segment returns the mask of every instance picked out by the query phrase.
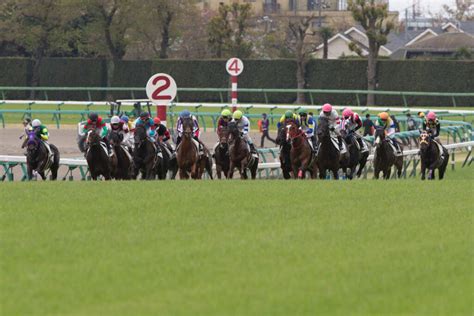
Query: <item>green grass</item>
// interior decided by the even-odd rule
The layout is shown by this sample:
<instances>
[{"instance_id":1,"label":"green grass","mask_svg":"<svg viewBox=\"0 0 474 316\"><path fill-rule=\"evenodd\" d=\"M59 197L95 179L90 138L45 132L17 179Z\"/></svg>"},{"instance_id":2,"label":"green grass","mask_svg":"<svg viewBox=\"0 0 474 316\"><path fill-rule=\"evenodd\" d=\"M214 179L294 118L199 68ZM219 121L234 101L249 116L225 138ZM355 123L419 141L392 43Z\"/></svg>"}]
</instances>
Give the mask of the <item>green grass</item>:
<instances>
[{"instance_id":1,"label":"green grass","mask_svg":"<svg viewBox=\"0 0 474 316\"><path fill-rule=\"evenodd\" d=\"M0 196L1 241L0 308L2 315L273 315L377 314L471 315L473 311L473 237L472 222L473 188L472 167L456 174L470 174L466 180L449 178L445 181L422 182L418 180L337 182L310 181L306 182L289 181L121 182L6 183L1 185Z\"/></svg>"}]
</instances>

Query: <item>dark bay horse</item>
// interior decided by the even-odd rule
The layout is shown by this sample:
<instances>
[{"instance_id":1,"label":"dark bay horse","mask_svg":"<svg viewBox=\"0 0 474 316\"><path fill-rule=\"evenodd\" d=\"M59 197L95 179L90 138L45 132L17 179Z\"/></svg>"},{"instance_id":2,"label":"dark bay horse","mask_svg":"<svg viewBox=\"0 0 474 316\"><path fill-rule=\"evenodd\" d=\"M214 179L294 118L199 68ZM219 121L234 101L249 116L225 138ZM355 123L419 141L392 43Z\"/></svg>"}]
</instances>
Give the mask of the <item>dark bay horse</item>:
<instances>
[{"instance_id":1,"label":"dark bay horse","mask_svg":"<svg viewBox=\"0 0 474 316\"><path fill-rule=\"evenodd\" d=\"M229 169L228 178L233 179L234 168L238 168L242 180L243 179L248 179L247 170L248 168L251 174L251 178L255 180L257 172L259 159L253 156L250 151L248 144L240 134L240 132L235 122L230 122L228 126L230 135L229 138L229 147L230 165Z\"/></svg>"},{"instance_id":2,"label":"dark bay horse","mask_svg":"<svg viewBox=\"0 0 474 316\"><path fill-rule=\"evenodd\" d=\"M216 167L216 172L218 179L221 179L223 173L226 178L228 177L229 167L230 169L229 148L228 143L229 131L228 127L223 127L218 133L219 140L217 146L215 147L213 156L214 156Z\"/></svg>"},{"instance_id":3,"label":"dark bay horse","mask_svg":"<svg viewBox=\"0 0 474 316\"><path fill-rule=\"evenodd\" d=\"M317 163L319 168L319 175L320 179L326 179L326 173L328 170L332 172L334 179L339 179L338 171L340 167L341 156L338 145L333 143L328 119L324 117L320 117L319 122L317 128L317 134L319 142L318 157Z\"/></svg>"},{"instance_id":4,"label":"dark bay horse","mask_svg":"<svg viewBox=\"0 0 474 316\"><path fill-rule=\"evenodd\" d=\"M157 156L157 150L156 146L152 140L150 140L147 134L147 131L144 125L140 125L135 128L134 137L134 143L135 141L133 156L133 178L137 178L140 172L142 176L142 179L151 180L155 178L156 174L156 165L159 163L160 157Z\"/></svg>"},{"instance_id":5,"label":"dark bay horse","mask_svg":"<svg viewBox=\"0 0 474 316\"><path fill-rule=\"evenodd\" d=\"M359 144L357 140L355 135L351 133L347 133L344 129L341 134L347 145L347 149L349 154L349 159L345 160L341 165L341 167L347 178L351 180L353 179L357 166L359 166L356 176L360 177L365 166L369 155L369 151L361 152L362 149Z\"/></svg>"},{"instance_id":6,"label":"dark bay horse","mask_svg":"<svg viewBox=\"0 0 474 316\"><path fill-rule=\"evenodd\" d=\"M193 138L194 130L194 124L192 118L183 118L183 135L180 143L177 148L176 155L179 171L180 179L187 179L191 176L192 179L201 179L204 172L207 171L212 180L212 158L208 150L202 143L197 144ZM203 147L204 155L199 154L199 144Z\"/></svg>"},{"instance_id":7,"label":"dark bay horse","mask_svg":"<svg viewBox=\"0 0 474 316\"><path fill-rule=\"evenodd\" d=\"M43 180L46 180L45 172L49 169L51 172L50 180L56 180L59 167L59 163L60 157L59 150L53 144L49 144L53 157L50 159L48 150L45 144L41 140L37 138L34 131L29 131L27 141L26 139L27 155L26 159L27 161L27 171L29 181L33 178L33 171L35 171L40 175Z\"/></svg>"},{"instance_id":8,"label":"dark bay horse","mask_svg":"<svg viewBox=\"0 0 474 316\"><path fill-rule=\"evenodd\" d=\"M132 167L132 158L129 152L124 148L122 144L123 136L116 132L112 131L109 135L109 139L112 149L114 153L111 158L112 172L112 177L116 179L120 179L127 180L131 179Z\"/></svg>"},{"instance_id":9,"label":"dark bay horse","mask_svg":"<svg viewBox=\"0 0 474 316\"><path fill-rule=\"evenodd\" d=\"M97 179L101 174L105 180L111 180L111 163L107 151L107 146L101 139L98 133L93 130L88 130L86 139L87 147L85 155L87 161L90 174L93 180L97 180Z\"/></svg>"},{"instance_id":10,"label":"dark bay horse","mask_svg":"<svg viewBox=\"0 0 474 316\"><path fill-rule=\"evenodd\" d=\"M157 140L157 146L159 146L162 158L162 163L157 164L156 168L156 172L158 179L162 180L167 178L168 172L170 172L170 179L175 179L178 169L177 161L176 156L173 149L169 146L163 142Z\"/></svg>"},{"instance_id":11,"label":"dark bay horse","mask_svg":"<svg viewBox=\"0 0 474 316\"><path fill-rule=\"evenodd\" d=\"M300 179L304 179L307 171L308 171L313 179L317 177L317 157L313 153L313 151L306 137L305 132L299 129L298 125L292 122L287 125L287 141L289 141L291 145L290 157L294 176Z\"/></svg>"},{"instance_id":12,"label":"dark bay horse","mask_svg":"<svg viewBox=\"0 0 474 316\"><path fill-rule=\"evenodd\" d=\"M425 180L426 169L428 169L428 180L435 180L435 169L438 169L439 175L439 180L443 179L449 160L449 155L447 149L443 146L441 146L442 150L442 154L440 151L440 148L430 136L427 131L421 131L419 139L420 148L421 168L421 179Z\"/></svg>"},{"instance_id":13,"label":"dark bay horse","mask_svg":"<svg viewBox=\"0 0 474 316\"><path fill-rule=\"evenodd\" d=\"M276 143L280 146L280 155L279 153L280 164L282 171L284 179L290 179L292 171L291 160L290 156L291 144L287 141L286 132L286 126L282 125L278 130L276 139Z\"/></svg>"},{"instance_id":14,"label":"dark bay horse","mask_svg":"<svg viewBox=\"0 0 474 316\"><path fill-rule=\"evenodd\" d=\"M383 179L390 179L391 171L393 165L397 170L397 176L400 178L402 172L403 164L403 156L397 156L391 144L389 139L385 137L385 130L381 127L376 127L375 134L374 133L375 142L374 140L375 149L373 165L374 165L374 175L375 179L379 179L380 172L383 172Z\"/></svg>"}]
</instances>

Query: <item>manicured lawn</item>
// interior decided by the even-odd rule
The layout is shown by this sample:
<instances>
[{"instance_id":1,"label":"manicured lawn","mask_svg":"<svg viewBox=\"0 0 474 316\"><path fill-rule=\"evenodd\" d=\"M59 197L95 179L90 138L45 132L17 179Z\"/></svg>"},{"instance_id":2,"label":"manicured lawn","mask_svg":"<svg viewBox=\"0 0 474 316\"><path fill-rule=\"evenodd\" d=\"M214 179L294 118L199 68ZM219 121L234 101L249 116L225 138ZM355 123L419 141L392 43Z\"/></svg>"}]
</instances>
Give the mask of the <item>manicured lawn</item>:
<instances>
[{"instance_id":1,"label":"manicured lawn","mask_svg":"<svg viewBox=\"0 0 474 316\"><path fill-rule=\"evenodd\" d=\"M474 238L472 226L473 184L473 167L449 172L445 181L422 182L418 180L337 182L321 181L227 181L107 182L5 183L0 185L0 309L3 315L277 315L375 314L472 315L473 262Z\"/></svg>"}]
</instances>

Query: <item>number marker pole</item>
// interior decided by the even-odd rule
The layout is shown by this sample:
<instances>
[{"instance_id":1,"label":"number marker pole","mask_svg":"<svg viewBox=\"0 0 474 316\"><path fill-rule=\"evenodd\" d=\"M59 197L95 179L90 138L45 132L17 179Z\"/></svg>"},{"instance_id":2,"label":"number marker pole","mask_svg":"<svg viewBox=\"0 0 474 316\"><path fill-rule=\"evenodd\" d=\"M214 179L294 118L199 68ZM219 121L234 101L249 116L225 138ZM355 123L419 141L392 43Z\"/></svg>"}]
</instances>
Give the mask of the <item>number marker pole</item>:
<instances>
[{"instance_id":1,"label":"number marker pole","mask_svg":"<svg viewBox=\"0 0 474 316\"><path fill-rule=\"evenodd\" d=\"M157 108L157 113L156 111L157 116L161 121L161 123L165 126L167 126L166 122L167 114L167 106L165 105L158 105Z\"/></svg>"},{"instance_id":2,"label":"number marker pole","mask_svg":"<svg viewBox=\"0 0 474 316\"><path fill-rule=\"evenodd\" d=\"M237 98L238 76L231 76L231 96L232 108L232 112L235 112L237 108L238 99Z\"/></svg>"}]
</instances>

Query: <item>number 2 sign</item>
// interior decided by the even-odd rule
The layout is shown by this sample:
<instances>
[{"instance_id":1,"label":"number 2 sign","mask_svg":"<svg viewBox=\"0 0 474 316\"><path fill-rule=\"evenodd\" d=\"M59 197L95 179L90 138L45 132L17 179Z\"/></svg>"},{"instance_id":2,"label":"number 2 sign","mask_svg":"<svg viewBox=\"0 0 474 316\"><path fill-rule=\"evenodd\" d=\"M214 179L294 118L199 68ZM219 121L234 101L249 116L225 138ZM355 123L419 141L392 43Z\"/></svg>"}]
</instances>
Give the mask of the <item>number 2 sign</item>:
<instances>
[{"instance_id":1,"label":"number 2 sign","mask_svg":"<svg viewBox=\"0 0 474 316\"><path fill-rule=\"evenodd\" d=\"M146 92L149 99L156 105L167 105L173 101L176 96L177 90L177 86L175 81L172 77L167 74L159 73L152 76L148 81L146 87Z\"/></svg>"},{"instance_id":2,"label":"number 2 sign","mask_svg":"<svg viewBox=\"0 0 474 316\"><path fill-rule=\"evenodd\" d=\"M228 73L232 76L238 76L242 73L244 66L242 61L238 58L231 58L227 61L226 65L226 69Z\"/></svg>"}]
</instances>

